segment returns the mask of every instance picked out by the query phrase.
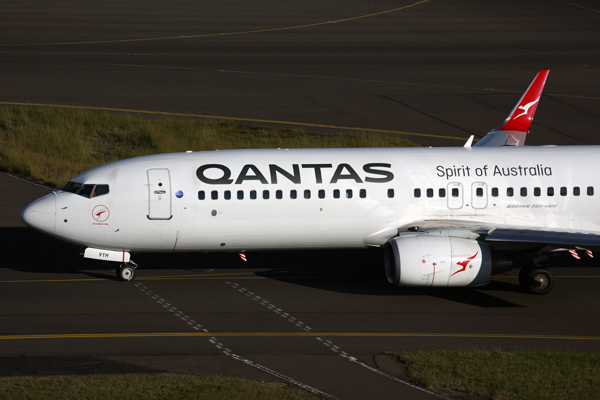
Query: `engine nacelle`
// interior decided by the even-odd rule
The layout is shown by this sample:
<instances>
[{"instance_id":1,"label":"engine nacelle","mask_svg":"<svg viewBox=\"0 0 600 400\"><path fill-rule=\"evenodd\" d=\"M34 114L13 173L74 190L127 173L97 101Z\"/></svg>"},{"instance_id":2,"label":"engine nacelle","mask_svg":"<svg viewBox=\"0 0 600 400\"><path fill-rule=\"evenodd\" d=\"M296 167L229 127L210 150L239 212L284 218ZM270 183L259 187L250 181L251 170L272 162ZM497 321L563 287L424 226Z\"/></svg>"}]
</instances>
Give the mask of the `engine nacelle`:
<instances>
[{"instance_id":1,"label":"engine nacelle","mask_svg":"<svg viewBox=\"0 0 600 400\"><path fill-rule=\"evenodd\" d=\"M436 287L459 286L478 286L488 283L492 272L492 259L490 247L486 244L474 240L442 236L414 235L393 238L387 242L385 250L385 268L388 281L392 284L400 286L415 286Z\"/></svg>"}]
</instances>

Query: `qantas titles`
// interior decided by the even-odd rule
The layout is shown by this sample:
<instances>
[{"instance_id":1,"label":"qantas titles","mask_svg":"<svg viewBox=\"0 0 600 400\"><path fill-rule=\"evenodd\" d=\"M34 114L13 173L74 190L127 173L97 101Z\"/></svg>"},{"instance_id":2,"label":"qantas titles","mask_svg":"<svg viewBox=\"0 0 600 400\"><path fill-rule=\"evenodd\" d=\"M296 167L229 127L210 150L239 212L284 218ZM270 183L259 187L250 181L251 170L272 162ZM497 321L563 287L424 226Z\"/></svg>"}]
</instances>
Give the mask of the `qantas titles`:
<instances>
[{"instance_id":1,"label":"qantas titles","mask_svg":"<svg viewBox=\"0 0 600 400\"><path fill-rule=\"evenodd\" d=\"M196 172L198 179L204 183L214 185L242 184L247 181L257 181L263 184L276 184L281 180L287 180L295 184L300 184L306 175L313 175L317 184L322 184L325 176L329 176L330 171L334 171L328 183L334 184L341 180L349 180L359 183L383 183L392 181L395 177L390 170L392 164L382 163L367 163L362 166L363 173L359 174L350 164L340 163L334 168L333 164L293 164L287 169L275 164L268 164L268 174L266 168L261 169L253 164L245 164L235 176L229 167L221 164L206 164L199 167Z\"/></svg>"},{"instance_id":2,"label":"qantas titles","mask_svg":"<svg viewBox=\"0 0 600 400\"><path fill-rule=\"evenodd\" d=\"M458 168L455 164L451 167L446 167L442 165L438 165L436 168L438 177L446 177L447 180L451 178L476 176L480 177L495 176L502 176L506 177L511 176L552 176L552 167L544 167L541 163L534 166L504 166L494 165L493 168L487 165L480 167L474 168L462 165Z\"/></svg>"}]
</instances>

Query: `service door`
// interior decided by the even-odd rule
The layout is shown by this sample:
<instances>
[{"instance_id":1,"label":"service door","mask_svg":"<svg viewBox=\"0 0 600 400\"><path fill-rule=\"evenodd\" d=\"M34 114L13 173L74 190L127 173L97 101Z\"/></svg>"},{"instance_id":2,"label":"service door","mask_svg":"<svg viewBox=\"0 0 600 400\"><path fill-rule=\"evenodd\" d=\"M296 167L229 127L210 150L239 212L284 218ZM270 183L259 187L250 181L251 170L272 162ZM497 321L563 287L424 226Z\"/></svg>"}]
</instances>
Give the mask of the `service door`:
<instances>
[{"instance_id":1,"label":"service door","mask_svg":"<svg viewBox=\"0 0 600 400\"><path fill-rule=\"evenodd\" d=\"M463 204L463 187L461 183L448 183L448 197L447 195L448 202L448 208L453 209L458 209L462 208Z\"/></svg>"},{"instance_id":2,"label":"service door","mask_svg":"<svg viewBox=\"0 0 600 400\"><path fill-rule=\"evenodd\" d=\"M149 200L149 205L148 218L152 220L168 220L172 218L171 203L171 187L169 169L152 169L147 171L148 178Z\"/></svg>"},{"instance_id":3,"label":"service door","mask_svg":"<svg viewBox=\"0 0 600 400\"><path fill-rule=\"evenodd\" d=\"M472 207L475 209L483 209L487 207L488 195L487 184L482 182L476 182L472 184Z\"/></svg>"}]
</instances>

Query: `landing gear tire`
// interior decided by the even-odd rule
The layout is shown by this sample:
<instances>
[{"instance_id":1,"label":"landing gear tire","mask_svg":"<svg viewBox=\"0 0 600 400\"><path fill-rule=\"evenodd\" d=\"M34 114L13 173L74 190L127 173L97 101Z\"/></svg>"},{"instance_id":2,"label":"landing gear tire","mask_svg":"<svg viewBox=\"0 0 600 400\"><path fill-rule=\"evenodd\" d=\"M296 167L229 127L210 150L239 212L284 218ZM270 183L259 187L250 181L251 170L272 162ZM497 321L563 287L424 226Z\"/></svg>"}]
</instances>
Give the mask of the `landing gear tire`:
<instances>
[{"instance_id":1,"label":"landing gear tire","mask_svg":"<svg viewBox=\"0 0 600 400\"><path fill-rule=\"evenodd\" d=\"M527 292L533 294L541 295L549 293L552 289L554 284L554 278L551 272L545 268L529 267L531 268L522 268L519 274L519 282L522 288Z\"/></svg>"},{"instance_id":2,"label":"landing gear tire","mask_svg":"<svg viewBox=\"0 0 600 400\"><path fill-rule=\"evenodd\" d=\"M528 266L520 269L518 277L519 285L526 290L526 289L528 285L528 276L529 272L534 268L532 266Z\"/></svg>"},{"instance_id":3,"label":"landing gear tire","mask_svg":"<svg viewBox=\"0 0 600 400\"><path fill-rule=\"evenodd\" d=\"M118 267L116 271L118 278L122 281L128 282L133 280L135 276L135 269L131 266L127 264L123 264Z\"/></svg>"}]
</instances>

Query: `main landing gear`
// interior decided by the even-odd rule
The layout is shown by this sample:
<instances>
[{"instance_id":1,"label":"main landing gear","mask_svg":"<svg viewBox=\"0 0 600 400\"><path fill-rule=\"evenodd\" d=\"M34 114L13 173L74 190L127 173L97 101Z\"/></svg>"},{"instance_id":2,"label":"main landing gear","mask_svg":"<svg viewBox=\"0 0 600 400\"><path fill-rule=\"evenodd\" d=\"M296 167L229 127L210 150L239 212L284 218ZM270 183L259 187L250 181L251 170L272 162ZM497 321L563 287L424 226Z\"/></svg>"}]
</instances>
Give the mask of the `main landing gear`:
<instances>
[{"instance_id":1,"label":"main landing gear","mask_svg":"<svg viewBox=\"0 0 600 400\"><path fill-rule=\"evenodd\" d=\"M139 266L132 261L129 261L129 263L123 264L120 265L116 270L117 277L122 281L128 282L133 280L135 276L135 270Z\"/></svg>"},{"instance_id":2,"label":"main landing gear","mask_svg":"<svg viewBox=\"0 0 600 400\"><path fill-rule=\"evenodd\" d=\"M554 284L554 278L552 274L548 269L536 266L532 266L528 267L523 267L519 273L519 283L524 290L529 293L541 295L549 293L552 289Z\"/></svg>"}]
</instances>

